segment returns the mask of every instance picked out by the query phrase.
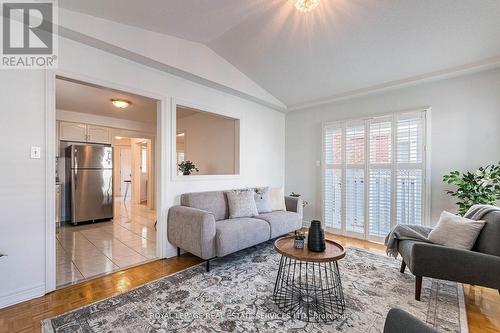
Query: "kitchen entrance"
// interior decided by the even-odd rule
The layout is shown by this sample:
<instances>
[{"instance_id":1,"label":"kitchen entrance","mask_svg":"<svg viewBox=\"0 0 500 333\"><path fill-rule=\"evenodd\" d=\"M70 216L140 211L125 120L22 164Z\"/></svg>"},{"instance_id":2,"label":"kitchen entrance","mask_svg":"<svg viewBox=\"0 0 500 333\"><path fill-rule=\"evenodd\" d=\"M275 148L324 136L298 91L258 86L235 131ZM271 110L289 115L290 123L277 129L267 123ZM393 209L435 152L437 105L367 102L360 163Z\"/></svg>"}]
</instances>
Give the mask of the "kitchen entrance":
<instances>
[{"instance_id":1,"label":"kitchen entrance","mask_svg":"<svg viewBox=\"0 0 500 333\"><path fill-rule=\"evenodd\" d=\"M55 84L56 98L56 277L57 288L147 262L156 258L156 189L157 185L156 168L157 109L159 101L146 97L57 76Z\"/></svg>"}]
</instances>

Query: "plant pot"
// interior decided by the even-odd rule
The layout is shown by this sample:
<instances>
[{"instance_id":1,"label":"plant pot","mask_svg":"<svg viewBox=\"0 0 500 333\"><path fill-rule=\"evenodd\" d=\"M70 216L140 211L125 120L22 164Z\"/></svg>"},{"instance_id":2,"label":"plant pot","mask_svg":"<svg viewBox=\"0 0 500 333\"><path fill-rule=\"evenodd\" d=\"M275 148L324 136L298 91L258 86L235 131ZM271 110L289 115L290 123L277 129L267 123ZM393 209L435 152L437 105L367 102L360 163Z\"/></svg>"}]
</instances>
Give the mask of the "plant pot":
<instances>
[{"instance_id":1,"label":"plant pot","mask_svg":"<svg viewBox=\"0 0 500 333\"><path fill-rule=\"evenodd\" d=\"M326 249L326 245L325 240L324 231L322 227L321 222L317 220L312 220L309 228L308 237L308 249L311 251L318 252L322 252Z\"/></svg>"},{"instance_id":2,"label":"plant pot","mask_svg":"<svg viewBox=\"0 0 500 333\"><path fill-rule=\"evenodd\" d=\"M305 248L304 247L305 240L303 239L294 239L294 248L301 249Z\"/></svg>"},{"instance_id":3,"label":"plant pot","mask_svg":"<svg viewBox=\"0 0 500 333\"><path fill-rule=\"evenodd\" d=\"M189 171L185 171L184 170L183 175L189 175L192 173Z\"/></svg>"}]
</instances>

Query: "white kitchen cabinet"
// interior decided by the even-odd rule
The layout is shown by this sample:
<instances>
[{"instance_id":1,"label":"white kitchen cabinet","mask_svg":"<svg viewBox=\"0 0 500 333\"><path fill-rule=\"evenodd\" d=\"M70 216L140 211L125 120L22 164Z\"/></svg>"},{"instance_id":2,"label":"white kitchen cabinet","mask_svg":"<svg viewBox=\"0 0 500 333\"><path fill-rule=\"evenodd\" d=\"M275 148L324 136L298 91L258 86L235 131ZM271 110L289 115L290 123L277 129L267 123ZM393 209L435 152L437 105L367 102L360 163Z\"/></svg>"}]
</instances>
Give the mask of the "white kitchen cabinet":
<instances>
[{"instance_id":1,"label":"white kitchen cabinet","mask_svg":"<svg viewBox=\"0 0 500 333\"><path fill-rule=\"evenodd\" d=\"M101 126L78 123L60 121L59 126L59 140L68 141L83 142L94 143L111 144L111 129L106 127Z\"/></svg>"},{"instance_id":2,"label":"white kitchen cabinet","mask_svg":"<svg viewBox=\"0 0 500 333\"><path fill-rule=\"evenodd\" d=\"M86 142L87 140L87 125L78 123L64 122L61 121L59 128L59 140L71 141Z\"/></svg>"},{"instance_id":3,"label":"white kitchen cabinet","mask_svg":"<svg viewBox=\"0 0 500 333\"><path fill-rule=\"evenodd\" d=\"M110 128L99 126L91 125L87 125L87 141L93 143L100 143L111 144L111 132Z\"/></svg>"}]
</instances>

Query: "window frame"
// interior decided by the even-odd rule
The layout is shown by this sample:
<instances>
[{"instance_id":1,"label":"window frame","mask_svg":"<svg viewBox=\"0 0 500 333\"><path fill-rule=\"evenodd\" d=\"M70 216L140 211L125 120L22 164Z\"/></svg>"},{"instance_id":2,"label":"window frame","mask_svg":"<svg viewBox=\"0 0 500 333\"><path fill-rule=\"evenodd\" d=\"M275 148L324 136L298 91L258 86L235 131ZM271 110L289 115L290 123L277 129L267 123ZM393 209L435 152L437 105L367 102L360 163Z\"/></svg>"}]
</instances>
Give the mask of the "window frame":
<instances>
[{"instance_id":1,"label":"window frame","mask_svg":"<svg viewBox=\"0 0 500 333\"><path fill-rule=\"evenodd\" d=\"M370 169L376 169L391 170L391 217L390 228L395 227L397 220L397 170L422 170L422 226L430 226L430 194L431 190L430 155L430 121L431 107L377 114L372 116L360 117L322 123L322 136L321 147L322 151L321 178L321 216L324 223L325 229L341 235L379 242L383 242L385 237L369 234L369 203ZM356 165L348 165L346 159L346 127L355 125L360 123L364 123L364 163L362 167L364 171L364 228L363 233L350 232L346 230L346 189L345 182L347 169ZM421 116L422 122L422 163L398 163L397 148L397 126L398 120L412 114ZM370 125L385 118L391 122L391 152L390 169L377 163L372 164L370 160ZM327 226L325 218L325 193L326 189L325 174L328 169L341 170L342 185L341 189L342 197L340 218L341 225L340 229ZM342 143L341 148L342 160L340 164L336 163L326 164L326 157L325 136L328 129L341 129L342 137Z\"/></svg>"}]
</instances>

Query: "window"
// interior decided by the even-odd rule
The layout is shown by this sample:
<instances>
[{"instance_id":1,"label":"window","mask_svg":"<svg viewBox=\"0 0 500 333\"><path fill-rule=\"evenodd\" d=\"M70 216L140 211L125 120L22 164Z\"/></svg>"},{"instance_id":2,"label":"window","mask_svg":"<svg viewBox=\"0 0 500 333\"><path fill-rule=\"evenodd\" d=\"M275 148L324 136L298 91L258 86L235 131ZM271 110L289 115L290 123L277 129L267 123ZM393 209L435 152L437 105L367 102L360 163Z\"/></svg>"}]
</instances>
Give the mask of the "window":
<instances>
[{"instance_id":1,"label":"window","mask_svg":"<svg viewBox=\"0 0 500 333\"><path fill-rule=\"evenodd\" d=\"M426 189L425 184L425 122L426 110L417 112L401 113L367 119L329 123L324 126L323 145L323 205L325 226L338 229L345 234L361 235L365 238L381 239L397 224L416 224L421 225L426 223L424 206Z\"/></svg>"}]
</instances>

